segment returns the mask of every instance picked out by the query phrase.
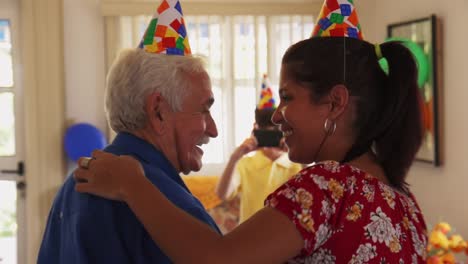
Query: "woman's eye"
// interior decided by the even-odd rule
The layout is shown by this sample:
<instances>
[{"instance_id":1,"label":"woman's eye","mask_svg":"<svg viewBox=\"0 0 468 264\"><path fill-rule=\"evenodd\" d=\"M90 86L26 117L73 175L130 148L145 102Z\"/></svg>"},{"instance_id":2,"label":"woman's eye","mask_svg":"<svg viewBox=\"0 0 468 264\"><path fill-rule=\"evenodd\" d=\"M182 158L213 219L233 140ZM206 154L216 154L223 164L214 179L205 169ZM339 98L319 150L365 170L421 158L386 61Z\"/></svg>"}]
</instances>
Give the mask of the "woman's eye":
<instances>
[{"instance_id":1,"label":"woman's eye","mask_svg":"<svg viewBox=\"0 0 468 264\"><path fill-rule=\"evenodd\" d=\"M285 101L286 102L291 100L291 97L286 95L281 95L280 98L281 101Z\"/></svg>"}]
</instances>

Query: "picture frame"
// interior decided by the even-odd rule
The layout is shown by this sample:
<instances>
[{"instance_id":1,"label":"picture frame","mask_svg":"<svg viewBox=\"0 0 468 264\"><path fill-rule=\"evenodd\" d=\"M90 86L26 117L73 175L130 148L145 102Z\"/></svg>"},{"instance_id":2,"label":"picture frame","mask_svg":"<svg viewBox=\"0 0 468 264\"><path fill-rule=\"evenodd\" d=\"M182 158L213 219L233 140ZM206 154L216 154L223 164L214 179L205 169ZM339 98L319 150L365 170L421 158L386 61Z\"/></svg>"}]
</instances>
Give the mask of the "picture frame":
<instances>
[{"instance_id":1,"label":"picture frame","mask_svg":"<svg viewBox=\"0 0 468 264\"><path fill-rule=\"evenodd\" d=\"M433 164L435 166L441 166L441 161L440 122L439 118L440 114L439 108L440 100L439 96L440 84L440 61L438 57L440 47L439 43L440 33L438 20L434 14L430 16L408 21L391 24L387 25L387 32L388 40L399 40L404 41L404 45L411 51L418 65L418 85L422 101L421 106L424 128L424 136L422 144L416 156L416 160Z\"/></svg>"}]
</instances>

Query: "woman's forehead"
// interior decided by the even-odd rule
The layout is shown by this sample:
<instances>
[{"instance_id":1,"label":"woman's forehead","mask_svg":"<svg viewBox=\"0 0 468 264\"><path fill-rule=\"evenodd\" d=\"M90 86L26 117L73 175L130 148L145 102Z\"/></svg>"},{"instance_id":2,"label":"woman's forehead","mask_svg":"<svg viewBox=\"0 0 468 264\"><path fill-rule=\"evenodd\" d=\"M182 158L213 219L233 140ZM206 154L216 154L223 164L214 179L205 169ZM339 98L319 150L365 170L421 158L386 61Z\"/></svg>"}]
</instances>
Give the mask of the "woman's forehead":
<instances>
[{"instance_id":1,"label":"woman's forehead","mask_svg":"<svg viewBox=\"0 0 468 264\"><path fill-rule=\"evenodd\" d=\"M282 68L280 74L280 85L281 85L285 86L286 84L290 85L289 83L293 82L294 81L289 71L283 67Z\"/></svg>"},{"instance_id":2,"label":"woman's forehead","mask_svg":"<svg viewBox=\"0 0 468 264\"><path fill-rule=\"evenodd\" d=\"M280 81L279 88L279 92L284 92L294 90L296 88L294 84L297 84L291 80L282 79L284 80Z\"/></svg>"}]
</instances>

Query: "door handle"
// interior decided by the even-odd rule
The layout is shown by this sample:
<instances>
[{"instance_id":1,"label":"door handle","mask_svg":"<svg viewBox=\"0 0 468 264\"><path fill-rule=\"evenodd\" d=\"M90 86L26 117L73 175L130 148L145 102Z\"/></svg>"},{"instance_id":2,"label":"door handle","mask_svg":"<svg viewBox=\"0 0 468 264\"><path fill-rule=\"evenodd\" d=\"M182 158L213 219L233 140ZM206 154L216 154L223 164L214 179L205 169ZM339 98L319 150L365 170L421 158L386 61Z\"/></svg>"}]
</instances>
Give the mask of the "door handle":
<instances>
[{"instance_id":1,"label":"door handle","mask_svg":"<svg viewBox=\"0 0 468 264\"><path fill-rule=\"evenodd\" d=\"M23 161L19 161L17 165L17 169L15 170L0 170L1 173L6 174L16 174L23 177L25 170L24 162Z\"/></svg>"},{"instance_id":2,"label":"door handle","mask_svg":"<svg viewBox=\"0 0 468 264\"><path fill-rule=\"evenodd\" d=\"M26 189L26 183L23 181L21 181L17 183L16 186L18 190L23 191Z\"/></svg>"}]
</instances>

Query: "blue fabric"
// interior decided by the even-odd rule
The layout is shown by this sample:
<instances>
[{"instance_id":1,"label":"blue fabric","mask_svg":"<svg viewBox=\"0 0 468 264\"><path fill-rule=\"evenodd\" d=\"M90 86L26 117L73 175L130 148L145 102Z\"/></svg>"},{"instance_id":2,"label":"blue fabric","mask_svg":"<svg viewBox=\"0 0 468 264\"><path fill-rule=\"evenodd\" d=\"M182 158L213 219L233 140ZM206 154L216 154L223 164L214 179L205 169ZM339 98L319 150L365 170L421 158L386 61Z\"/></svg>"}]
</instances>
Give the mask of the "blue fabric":
<instances>
[{"instance_id":1,"label":"blue fabric","mask_svg":"<svg viewBox=\"0 0 468 264\"><path fill-rule=\"evenodd\" d=\"M108 200L92 195L78 193L74 191L75 183L73 177L69 176L56 197L50 212L38 259L39 264L72 263L110 263L114 264L127 263L171 263L154 242L133 213L125 203ZM119 155L131 155L140 161L148 178L176 205L198 219L206 223L219 233L220 231L211 217L207 214L202 205L190 192L175 169L163 155L150 144L130 134L124 133L119 133L113 143L104 150ZM154 210L158 210L158 205L154 203Z\"/></svg>"}]
</instances>

